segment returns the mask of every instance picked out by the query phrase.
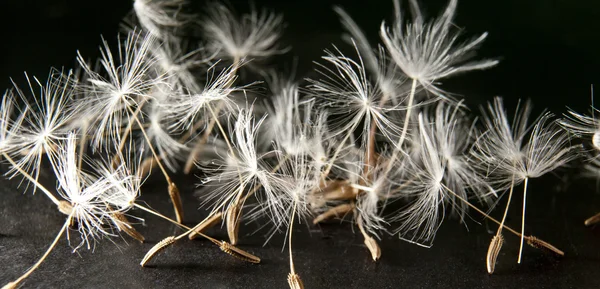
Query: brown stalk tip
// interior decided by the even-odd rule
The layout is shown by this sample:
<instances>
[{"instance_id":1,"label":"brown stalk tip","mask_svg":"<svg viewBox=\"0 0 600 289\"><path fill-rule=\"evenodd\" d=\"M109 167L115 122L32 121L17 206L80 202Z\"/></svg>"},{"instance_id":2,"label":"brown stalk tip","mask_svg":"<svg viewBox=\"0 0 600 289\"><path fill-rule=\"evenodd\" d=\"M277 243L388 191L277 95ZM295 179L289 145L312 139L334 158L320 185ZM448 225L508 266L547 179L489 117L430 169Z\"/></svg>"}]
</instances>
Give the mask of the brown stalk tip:
<instances>
[{"instance_id":1,"label":"brown stalk tip","mask_svg":"<svg viewBox=\"0 0 600 289\"><path fill-rule=\"evenodd\" d=\"M290 287L290 289L304 289L304 286L301 280L299 275L294 273L290 273L288 276L288 283Z\"/></svg>"},{"instance_id":2,"label":"brown stalk tip","mask_svg":"<svg viewBox=\"0 0 600 289\"><path fill-rule=\"evenodd\" d=\"M377 242L374 238L365 235L364 243L365 243L371 254L373 261L377 261L381 256L381 250Z\"/></svg>"},{"instance_id":3,"label":"brown stalk tip","mask_svg":"<svg viewBox=\"0 0 600 289\"><path fill-rule=\"evenodd\" d=\"M169 186L168 188L170 197L172 201L176 216L176 218L177 222L181 224L183 220L183 208L181 199L179 191L177 186L173 182L169 182Z\"/></svg>"},{"instance_id":4,"label":"brown stalk tip","mask_svg":"<svg viewBox=\"0 0 600 289\"><path fill-rule=\"evenodd\" d=\"M145 239L144 236L135 229L124 215L120 213L112 213L113 217L117 220L118 220L117 225L119 229L134 239L142 243L146 240Z\"/></svg>"},{"instance_id":5,"label":"brown stalk tip","mask_svg":"<svg viewBox=\"0 0 600 289\"><path fill-rule=\"evenodd\" d=\"M231 245L236 245L238 240L239 224L240 211L238 205L233 206L227 210L226 215L226 221L227 231L230 241Z\"/></svg>"},{"instance_id":6,"label":"brown stalk tip","mask_svg":"<svg viewBox=\"0 0 600 289\"><path fill-rule=\"evenodd\" d=\"M153 169L156 165L156 162L155 162L153 157L149 157L145 159L144 159L139 167L138 174L138 175L140 178L144 178L148 176L148 175Z\"/></svg>"},{"instance_id":7,"label":"brown stalk tip","mask_svg":"<svg viewBox=\"0 0 600 289\"><path fill-rule=\"evenodd\" d=\"M202 233L207 229L212 227L218 223L222 221L223 212L219 211L203 221L195 227L194 227L192 232L187 237L191 240L195 239L195 238L200 235L197 233Z\"/></svg>"},{"instance_id":8,"label":"brown stalk tip","mask_svg":"<svg viewBox=\"0 0 600 289\"><path fill-rule=\"evenodd\" d=\"M585 220L584 224L586 225L584 226L590 226L596 224L600 222L600 213L597 214Z\"/></svg>"},{"instance_id":9,"label":"brown stalk tip","mask_svg":"<svg viewBox=\"0 0 600 289\"><path fill-rule=\"evenodd\" d=\"M313 224L317 224L328 219L342 215L342 216L354 209L354 205L349 203L345 203L332 208L319 215L313 219Z\"/></svg>"},{"instance_id":10,"label":"brown stalk tip","mask_svg":"<svg viewBox=\"0 0 600 289\"><path fill-rule=\"evenodd\" d=\"M113 156L111 164L113 169L117 169L121 163L121 159L117 157L116 157L117 155L116 154L114 158Z\"/></svg>"},{"instance_id":11,"label":"brown stalk tip","mask_svg":"<svg viewBox=\"0 0 600 289\"><path fill-rule=\"evenodd\" d=\"M501 234L497 234L499 235L494 236L491 241L488 250L486 258L486 262L487 270L489 274L493 274L493 273L495 269L496 261L502 246L504 242L504 238Z\"/></svg>"},{"instance_id":12,"label":"brown stalk tip","mask_svg":"<svg viewBox=\"0 0 600 289\"><path fill-rule=\"evenodd\" d=\"M358 190L350 186L350 182L347 180L334 180L327 183L321 189L316 191L321 193L326 200L348 200L356 198Z\"/></svg>"},{"instance_id":13,"label":"brown stalk tip","mask_svg":"<svg viewBox=\"0 0 600 289\"><path fill-rule=\"evenodd\" d=\"M159 252L163 250L168 246L174 243L176 240L174 236L171 236L164 239L151 248L140 263L141 266L143 267Z\"/></svg>"},{"instance_id":14,"label":"brown stalk tip","mask_svg":"<svg viewBox=\"0 0 600 289\"><path fill-rule=\"evenodd\" d=\"M246 262L257 264L261 262L260 258L241 249L240 249L225 241L221 241L220 248L222 251L236 258Z\"/></svg>"},{"instance_id":15,"label":"brown stalk tip","mask_svg":"<svg viewBox=\"0 0 600 289\"><path fill-rule=\"evenodd\" d=\"M58 209L60 212L66 215L71 215L73 210L73 208L72 204L67 201L63 200L60 200L59 202Z\"/></svg>"},{"instance_id":16,"label":"brown stalk tip","mask_svg":"<svg viewBox=\"0 0 600 289\"><path fill-rule=\"evenodd\" d=\"M564 256L564 252L549 243L542 240L534 236L531 236L527 237L527 244L531 246L532 247L539 249L545 249L550 251L560 256Z\"/></svg>"}]
</instances>

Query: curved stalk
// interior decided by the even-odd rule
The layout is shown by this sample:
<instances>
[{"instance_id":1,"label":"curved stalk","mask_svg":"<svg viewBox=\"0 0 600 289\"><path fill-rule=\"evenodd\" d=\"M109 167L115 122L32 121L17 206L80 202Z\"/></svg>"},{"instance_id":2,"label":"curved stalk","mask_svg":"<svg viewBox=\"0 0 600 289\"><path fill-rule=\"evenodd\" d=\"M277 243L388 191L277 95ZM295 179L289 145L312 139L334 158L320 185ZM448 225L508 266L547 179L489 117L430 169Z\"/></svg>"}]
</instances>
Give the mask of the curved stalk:
<instances>
[{"instance_id":1,"label":"curved stalk","mask_svg":"<svg viewBox=\"0 0 600 289\"><path fill-rule=\"evenodd\" d=\"M526 199L528 183L528 178L526 177L524 181L524 185L523 204L522 216L521 233L520 247L519 251L518 262L519 265L521 263L523 247L524 240L523 236L524 236L525 219L526 205Z\"/></svg>"},{"instance_id":2,"label":"curved stalk","mask_svg":"<svg viewBox=\"0 0 600 289\"><path fill-rule=\"evenodd\" d=\"M35 184L37 188L39 188L55 205L60 206L60 201L48 190L38 182L38 180L25 171L17 164L15 162L9 155L3 152L2 154L17 171L26 178Z\"/></svg>"},{"instance_id":3,"label":"curved stalk","mask_svg":"<svg viewBox=\"0 0 600 289\"><path fill-rule=\"evenodd\" d=\"M44 254L34 265L15 281L11 282L3 287L3 289L9 289L16 288L20 283L34 272L48 256L55 247L62 236L68 227L71 222L72 214L74 213L71 213L56 236L54 240L48 248Z\"/></svg>"}]
</instances>

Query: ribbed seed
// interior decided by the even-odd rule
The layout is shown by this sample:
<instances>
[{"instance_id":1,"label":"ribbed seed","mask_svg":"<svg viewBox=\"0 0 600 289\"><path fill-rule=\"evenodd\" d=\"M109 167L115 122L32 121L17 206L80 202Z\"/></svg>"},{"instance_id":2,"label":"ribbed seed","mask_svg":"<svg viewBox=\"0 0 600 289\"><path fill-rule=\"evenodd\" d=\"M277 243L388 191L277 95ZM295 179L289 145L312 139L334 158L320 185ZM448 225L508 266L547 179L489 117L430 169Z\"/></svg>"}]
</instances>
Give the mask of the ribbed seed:
<instances>
[{"instance_id":1,"label":"ribbed seed","mask_svg":"<svg viewBox=\"0 0 600 289\"><path fill-rule=\"evenodd\" d=\"M164 239L151 248L151 249L144 257L140 264L143 267L159 252L163 250L168 246L174 243L176 240L174 236L171 236Z\"/></svg>"}]
</instances>

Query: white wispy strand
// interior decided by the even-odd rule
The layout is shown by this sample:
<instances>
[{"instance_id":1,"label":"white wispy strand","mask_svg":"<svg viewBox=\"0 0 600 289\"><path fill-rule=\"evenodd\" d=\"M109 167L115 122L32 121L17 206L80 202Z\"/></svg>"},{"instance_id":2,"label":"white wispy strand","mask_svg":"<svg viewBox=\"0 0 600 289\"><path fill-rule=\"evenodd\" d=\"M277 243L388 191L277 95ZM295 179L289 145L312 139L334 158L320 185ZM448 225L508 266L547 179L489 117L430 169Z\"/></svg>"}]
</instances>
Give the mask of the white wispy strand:
<instances>
[{"instance_id":1,"label":"white wispy strand","mask_svg":"<svg viewBox=\"0 0 600 289\"><path fill-rule=\"evenodd\" d=\"M200 23L208 40L207 48L217 54L219 58L226 58L231 60L238 61L246 58L250 59L265 58L275 55L285 53L288 49L279 47L278 41L280 40L284 24L282 16L265 10L258 12L254 9L248 14L243 14L240 18L223 4L217 3L213 3L206 12Z\"/></svg>"},{"instance_id":2,"label":"white wispy strand","mask_svg":"<svg viewBox=\"0 0 600 289\"><path fill-rule=\"evenodd\" d=\"M313 103L313 99L301 100L299 95L298 86L290 83L280 89L280 92L276 93L272 99L273 103L273 107L268 107L269 115L265 123L265 132L273 137L277 144L286 154L295 155L302 155L308 152L311 148L309 144L310 140L313 121L312 117Z\"/></svg>"},{"instance_id":3,"label":"white wispy strand","mask_svg":"<svg viewBox=\"0 0 600 289\"><path fill-rule=\"evenodd\" d=\"M584 136L590 136L593 138L591 140L592 144L596 150L600 150L600 121L593 115L599 111L595 107L591 107L591 116L580 114L570 109L566 115L565 113L565 118L559 120L559 123L566 129L570 132L579 137Z\"/></svg>"},{"instance_id":4,"label":"white wispy strand","mask_svg":"<svg viewBox=\"0 0 600 289\"><path fill-rule=\"evenodd\" d=\"M25 116L28 110L26 109L22 111L16 110L19 114L15 120L13 120L15 112L15 100L12 90L7 90L3 95L0 106L0 153L10 154L18 148L17 144L20 142L15 138L19 138L18 132L20 129Z\"/></svg>"},{"instance_id":5,"label":"white wispy strand","mask_svg":"<svg viewBox=\"0 0 600 289\"><path fill-rule=\"evenodd\" d=\"M85 103L90 110L101 112L94 124L92 140L94 149L102 149L119 139L122 125L131 117L128 108L132 108L150 97L148 93L151 88L164 81L163 76L147 77L151 75L156 75L152 69L156 60L148 50L155 44L156 38L150 35L133 31L128 34L124 42L119 41L119 45L117 50L118 58L114 58L107 42L103 39L103 47L100 48L101 56L100 62L101 66L101 72L97 72L92 69L79 53L77 60L87 75L87 81L81 87L87 96Z\"/></svg>"},{"instance_id":6,"label":"white wispy strand","mask_svg":"<svg viewBox=\"0 0 600 289\"><path fill-rule=\"evenodd\" d=\"M92 181L89 177L85 177L79 170L77 165L76 148L76 138L74 134L70 134L59 149L54 167L58 181L58 194L72 205L72 217L78 221L77 230L81 237L81 241L78 245L74 246L74 251L85 245L90 250L95 242L104 236L114 236L113 230L110 226L116 222L113 217L110 210L107 206L103 196L111 185L107 180L103 179ZM69 232L68 234L69 244L71 239Z\"/></svg>"},{"instance_id":7,"label":"white wispy strand","mask_svg":"<svg viewBox=\"0 0 600 289\"><path fill-rule=\"evenodd\" d=\"M599 111L595 107L591 106L591 116L578 113L572 110L569 110L565 117L558 121L563 128L575 136L582 138L587 138L591 137L591 142L593 149L585 152L588 163L585 164L585 168L591 177L598 177L600 174L600 160L599 156L600 148L600 121L596 119L595 114Z\"/></svg>"},{"instance_id":8,"label":"white wispy strand","mask_svg":"<svg viewBox=\"0 0 600 289\"><path fill-rule=\"evenodd\" d=\"M386 26L385 22L381 23L380 34L381 38L390 54L396 63L408 77L417 81L426 89L439 96L443 93L436 85L437 80L459 73L474 70L487 69L499 63L495 60L468 61L472 53L487 37L487 32L472 40L458 45L457 41L460 34L450 31L458 0L451 0L443 14L433 21L426 23L416 0L410 0L411 10L413 17L412 22L406 24L399 13L392 29Z\"/></svg>"},{"instance_id":9,"label":"white wispy strand","mask_svg":"<svg viewBox=\"0 0 600 289\"><path fill-rule=\"evenodd\" d=\"M183 6L188 2L185 0L134 0L133 7L138 20L143 28L152 35L158 38L163 39L169 36L172 31L183 26L191 20L191 16L186 14L182 10Z\"/></svg>"},{"instance_id":10,"label":"white wispy strand","mask_svg":"<svg viewBox=\"0 0 600 289\"><path fill-rule=\"evenodd\" d=\"M13 127L13 132L19 136L14 138L17 151L23 157L17 161L19 167L25 170L37 179L42 161L42 157L45 153L53 163L57 148L60 146L60 141L64 139L67 135L66 128L73 116L73 110L68 108L68 104L72 97L74 85L71 70L65 75L60 71L52 69L45 84L42 84L37 78L33 77L34 85L27 74L25 74L28 83L30 95L26 95L24 91L15 86L16 92L26 105L28 113L23 118L23 123L17 127ZM34 92L39 88L39 93Z\"/></svg>"}]
</instances>

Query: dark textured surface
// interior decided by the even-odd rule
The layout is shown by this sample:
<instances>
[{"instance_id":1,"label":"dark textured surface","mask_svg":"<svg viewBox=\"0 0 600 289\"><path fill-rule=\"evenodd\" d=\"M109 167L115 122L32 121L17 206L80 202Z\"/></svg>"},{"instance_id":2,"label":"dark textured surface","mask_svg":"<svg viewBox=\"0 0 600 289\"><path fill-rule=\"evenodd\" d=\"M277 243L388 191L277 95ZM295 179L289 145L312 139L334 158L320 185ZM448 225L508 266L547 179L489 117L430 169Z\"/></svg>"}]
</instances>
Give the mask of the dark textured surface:
<instances>
[{"instance_id":1,"label":"dark textured surface","mask_svg":"<svg viewBox=\"0 0 600 289\"><path fill-rule=\"evenodd\" d=\"M372 262L359 234L349 224L329 224L318 227L297 226L294 235L294 250L296 267L307 288L595 288L600 287L600 228L585 228L582 221L600 210L600 196L594 181L573 177L565 178L563 172L530 182L526 230L566 251L565 258L559 258L529 247L525 248L523 264L517 265L518 239L508 234L493 277L485 272L485 256L489 242L497 227L472 212L466 228L455 219L448 218L440 229L433 247L427 250L385 235L381 243L383 255L378 263ZM538 109L546 106L561 114L566 104L583 111L589 103L589 85L600 83L598 69L600 63L598 33L600 4L595 1L573 4L568 1L515 1L489 5L487 1L459 1L457 24L467 27L466 34L488 31L490 35L480 54L486 57L499 56L502 61L498 67L489 71L472 73L446 82L448 90L465 94L471 103L477 103L494 95L502 95L513 101L520 97L531 97ZM64 238L46 261L23 285L30 288L287 288L288 258L279 235L264 247L261 232L248 236L257 226L251 223L244 229L240 247L260 256L264 262L258 265L243 263L224 254L209 242L183 240L158 255L149 269L138 265L143 256L156 242L179 231L172 225L137 210L133 213L146 219L146 226L137 226L148 242L142 245L126 237L113 243L103 239L93 251L80 250L80 254L72 254ZM130 4L125 1L27 1L5 0L0 5L2 23L0 83L8 88L10 75L22 82L22 70L44 77L50 66L72 65L77 48L90 57L95 53L102 33L108 38L117 32L119 19L127 13ZM64 218L43 195L32 195L13 181L1 180L0 188L0 282L4 283L17 277L40 257L62 225ZM330 43L340 44L340 27L330 7L338 1L254 1L259 6L266 5L284 13L289 24L285 40L294 47L292 54L298 56L301 70L305 71ZM369 5L351 1L343 5L375 42L381 18L390 19L391 1L369 1ZM159 212L172 213L165 187L158 179L146 182L142 199ZM196 178L177 178L185 203L186 220L191 224L204 216L192 193ZM515 229L520 227L520 190L506 222ZM435 15L446 1L421 1L430 15ZM53 177L48 170L41 178L50 188L54 187ZM214 236L225 238L224 229L209 232ZM577 175L577 169L572 169L569 174Z\"/></svg>"}]
</instances>

